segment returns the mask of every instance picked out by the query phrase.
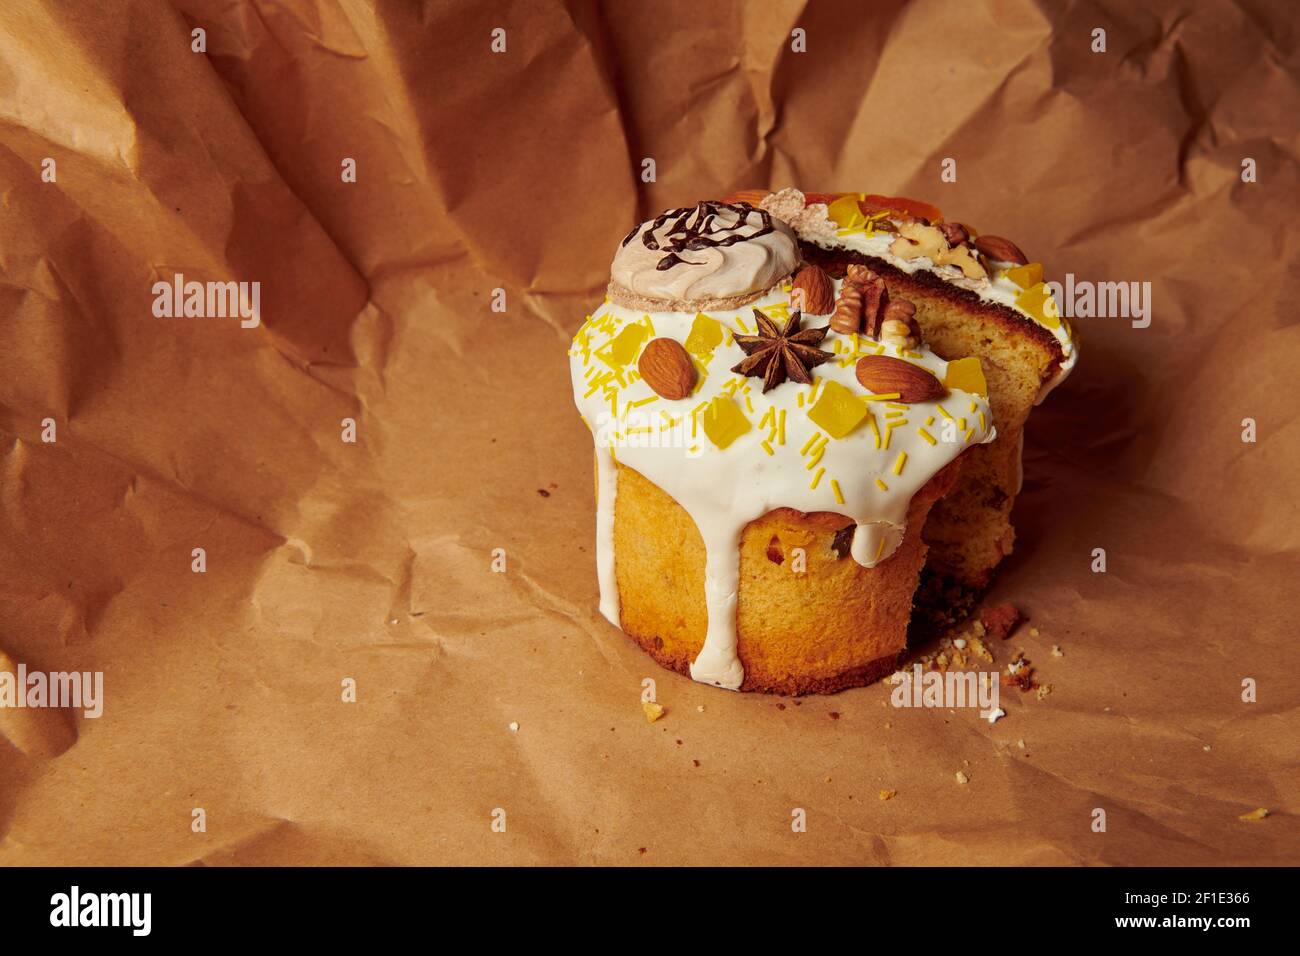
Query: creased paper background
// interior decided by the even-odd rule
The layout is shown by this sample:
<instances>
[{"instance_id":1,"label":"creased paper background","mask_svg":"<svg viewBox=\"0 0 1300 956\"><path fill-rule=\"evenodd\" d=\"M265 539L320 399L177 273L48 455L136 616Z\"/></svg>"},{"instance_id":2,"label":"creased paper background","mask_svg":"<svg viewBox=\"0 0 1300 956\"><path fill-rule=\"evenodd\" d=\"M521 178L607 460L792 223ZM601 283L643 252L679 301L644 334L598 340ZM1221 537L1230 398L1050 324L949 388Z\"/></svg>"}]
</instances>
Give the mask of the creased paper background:
<instances>
[{"instance_id":1,"label":"creased paper background","mask_svg":"<svg viewBox=\"0 0 1300 956\"><path fill-rule=\"evenodd\" d=\"M809 3L257 3L39 0L0 8L0 650L33 669L105 671L105 716L0 713L0 864L561 863L1241 864L1297 862L1297 421L1297 22L1288 3ZM990 596L1024 607L1041 636L1014 635L1054 691L1044 702L1005 694L1006 718L991 727L968 712L892 710L885 686L799 701L717 692L661 670L597 615L590 443L569 398L566 341L601 294L614 245L640 217L739 187L793 185L917 196L1019 244L1057 277L1153 283L1153 324L1084 318L1081 368L1030 420L1017 547ZM261 281L263 327L246 331L235 320L154 318L151 284L174 275ZM653 676L669 716L649 726L638 705L641 679ZM1108 573L1089 572L1092 548L1106 548ZM942 158L957 159L958 182L939 182ZM341 419L357 419L358 443L340 442ZM506 549L508 573L489 572L492 548ZM1258 703L1240 702L1244 677L1259 681ZM638 182L644 157L656 159L657 183ZM789 51L793 28L807 30L807 54ZM1258 443L1240 441L1244 417L1258 420ZM808 811L808 833L790 832L794 807ZM1259 182L1241 182L1242 158L1256 159ZM193 547L207 550L207 573L190 572ZM507 52L489 52L494 27L507 29ZM339 181L344 157L357 160L358 182ZM1107 833L1089 830L1094 807L1107 810ZM358 681L358 703L339 700L346 677ZM1107 30L1107 53L1090 52L1094 28ZM1253 825L1236 818L1259 806L1274 815ZM57 421L57 443L40 441L44 418ZM206 30L207 53L191 52L193 28ZM207 811L207 833L191 832L193 809ZM507 811L506 833L490 831L493 809ZM488 308L499 286L509 311Z\"/></svg>"}]
</instances>

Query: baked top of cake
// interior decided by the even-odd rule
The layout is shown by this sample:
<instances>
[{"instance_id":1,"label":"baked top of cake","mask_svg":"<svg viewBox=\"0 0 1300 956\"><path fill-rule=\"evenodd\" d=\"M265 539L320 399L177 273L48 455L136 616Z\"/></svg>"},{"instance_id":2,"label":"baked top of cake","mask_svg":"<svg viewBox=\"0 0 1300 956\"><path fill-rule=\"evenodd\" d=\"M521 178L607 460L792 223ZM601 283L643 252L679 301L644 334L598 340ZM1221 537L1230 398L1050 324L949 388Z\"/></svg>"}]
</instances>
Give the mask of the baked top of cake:
<instances>
[{"instance_id":1,"label":"baked top of cake","mask_svg":"<svg viewBox=\"0 0 1300 956\"><path fill-rule=\"evenodd\" d=\"M864 568L888 560L903 536L909 504L919 489L967 448L996 438L979 359L944 361L924 346L905 302L886 303L869 269L835 280L814 266L800 266L801 219L742 204L707 202L666 212L631 231L616 253L606 300L577 331L569 353L575 400L595 439L598 474L597 557L603 615L620 626L612 535L617 461L657 484L690 514L706 547L705 588L708 626L703 649L690 668L693 679L735 690L745 678L737 652L736 611L740 536L748 523L778 508L844 514L856 524L850 554ZM833 223L814 223L800 197L803 229L837 229Z\"/></svg>"},{"instance_id":2,"label":"baked top of cake","mask_svg":"<svg viewBox=\"0 0 1300 956\"><path fill-rule=\"evenodd\" d=\"M846 250L880 260L909 275L925 273L974 295L982 303L1004 307L1030 324L1025 331L1047 335L1059 350L1059 358L1044 379L1036 401L1040 402L1071 373L1078 359L1077 336L1047 287L1041 263L1030 262L1016 244L1001 237L981 234L969 225L944 221L938 207L911 199L860 193L805 193L791 187L777 191L746 190L731 194L728 199L748 203L790 224L801 241L829 250Z\"/></svg>"}]
</instances>

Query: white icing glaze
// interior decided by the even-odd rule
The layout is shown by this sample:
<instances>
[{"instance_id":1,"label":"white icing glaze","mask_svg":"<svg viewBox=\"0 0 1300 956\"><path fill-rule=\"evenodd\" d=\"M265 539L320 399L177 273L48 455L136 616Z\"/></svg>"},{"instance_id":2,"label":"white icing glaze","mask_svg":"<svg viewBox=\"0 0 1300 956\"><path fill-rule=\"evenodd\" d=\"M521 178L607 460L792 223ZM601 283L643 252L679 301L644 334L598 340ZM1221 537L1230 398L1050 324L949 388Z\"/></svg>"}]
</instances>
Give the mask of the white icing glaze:
<instances>
[{"instance_id":1,"label":"white icing glaze","mask_svg":"<svg viewBox=\"0 0 1300 956\"><path fill-rule=\"evenodd\" d=\"M615 557L613 521L617 484L617 468L609 448L597 445L595 451L597 466L597 502L596 556L600 594L600 610L603 616L616 626L620 626L620 600L615 577Z\"/></svg>"},{"instance_id":2,"label":"white icing glaze","mask_svg":"<svg viewBox=\"0 0 1300 956\"><path fill-rule=\"evenodd\" d=\"M656 395L636 373L636 359L649 339L665 336L687 344L697 315L679 312L645 314L606 301L576 334L570 356L575 401L593 430L602 467L597 522L602 614L618 625L619 610L613 551L614 470L611 454L668 493L692 517L706 548L705 593L708 623L704 646L690 669L694 680L739 689L745 676L737 652L736 617L740 539L747 523L779 507L840 513L856 523L851 557L867 568L888 559L902 540L908 508L915 493L966 447L995 439L988 402L980 396L953 389L938 401L903 405L880 400L864 402L875 430L865 420L839 440L832 437L807 415L814 399L824 395L830 381L852 392L852 401L862 401L868 394L856 380L855 365L863 354L901 354L868 339L829 332L821 346L837 356L812 370L815 382L809 386L788 381L763 395L761 379L743 377L728 370L745 356L728 334L701 360L706 371L693 395L675 402ZM709 311L725 330L754 332L752 307L757 306L783 326L789 303L789 291L776 287L744 309ZM722 449L707 436L702 409L716 399L733 402L751 427ZM901 355L944 379L947 363L923 349ZM824 327L829 318L808 316L803 327Z\"/></svg>"},{"instance_id":3,"label":"white icing glaze","mask_svg":"<svg viewBox=\"0 0 1300 956\"><path fill-rule=\"evenodd\" d=\"M800 260L794 230L782 220L751 210L742 221L735 206L701 204L692 209L682 208L641 224L618 249L611 267L611 280L625 289L644 296L665 300L697 300L727 298L767 289L790 274ZM700 226L701 216L710 236L720 239L742 236L742 241L679 251L680 261L665 269L658 269L674 236L682 235L682 229ZM655 247L646 246L645 236L650 235Z\"/></svg>"}]
</instances>

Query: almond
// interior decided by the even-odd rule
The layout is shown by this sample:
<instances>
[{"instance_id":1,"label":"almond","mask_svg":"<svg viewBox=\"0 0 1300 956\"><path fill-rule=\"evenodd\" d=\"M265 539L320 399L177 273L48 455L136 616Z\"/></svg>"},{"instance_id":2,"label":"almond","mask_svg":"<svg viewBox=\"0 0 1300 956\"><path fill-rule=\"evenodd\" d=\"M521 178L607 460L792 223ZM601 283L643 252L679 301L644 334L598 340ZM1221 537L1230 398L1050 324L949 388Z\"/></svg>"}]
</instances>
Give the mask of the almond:
<instances>
[{"instance_id":1,"label":"almond","mask_svg":"<svg viewBox=\"0 0 1300 956\"><path fill-rule=\"evenodd\" d=\"M642 378L655 393L666 399L677 400L687 397L696 384L697 372L688 354L680 343L673 339L661 337L653 340L645 347L638 362L638 370Z\"/></svg>"},{"instance_id":2,"label":"almond","mask_svg":"<svg viewBox=\"0 0 1300 956\"><path fill-rule=\"evenodd\" d=\"M987 234L979 236L973 240L976 250L990 260L1002 262L1010 262L1020 265L1028 264L1028 260L1024 253L1013 243L1009 239Z\"/></svg>"},{"instance_id":3,"label":"almond","mask_svg":"<svg viewBox=\"0 0 1300 956\"><path fill-rule=\"evenodd\" d=\"M835 309L835 302L832 282L830 278L819 266L810 264L803 267L797 274L794 280L791 296L792 304L796 299L796 293L802 301L796 304L804 314L815 315L827 315Z\"/></svg>"},{"instance_id":4,"label":"almond","mask_svg":"<svg viewBox=\"0 0 1300 956\"><path fill-rule=\"evenodd\" d=\"M857 362L856 375L863 387L876 394L898 393L898 402L908 404L933 400L942 396L945 390L937 378L925 368L906 361L888 356L866 356Z\"/></svg>"}]
</instances>

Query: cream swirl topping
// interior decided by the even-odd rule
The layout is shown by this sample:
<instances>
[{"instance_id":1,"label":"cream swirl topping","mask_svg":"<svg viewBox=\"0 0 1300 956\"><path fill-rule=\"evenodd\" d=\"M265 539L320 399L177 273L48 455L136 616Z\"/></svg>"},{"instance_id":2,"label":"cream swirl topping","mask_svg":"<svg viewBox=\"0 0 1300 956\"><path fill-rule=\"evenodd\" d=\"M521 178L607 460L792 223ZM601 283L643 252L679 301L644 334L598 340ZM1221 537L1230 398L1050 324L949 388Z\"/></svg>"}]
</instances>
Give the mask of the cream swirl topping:
<instances>
[{"instance_id":1,"label":"cream swirl topping","mask_svg":"<svg viewBox=\"0 0 1300 956\"><path fill-rule=\"evenodd\" d=\"M623 241L611 265L612 282L633 293L660 300L694 300L719 299L766 290L791 273L799 262L798 242L791 227L768 212L745 205L709 201L672 210L637 226Z\"/></svg>"}]
</instances>

